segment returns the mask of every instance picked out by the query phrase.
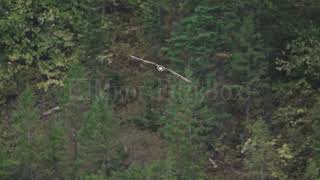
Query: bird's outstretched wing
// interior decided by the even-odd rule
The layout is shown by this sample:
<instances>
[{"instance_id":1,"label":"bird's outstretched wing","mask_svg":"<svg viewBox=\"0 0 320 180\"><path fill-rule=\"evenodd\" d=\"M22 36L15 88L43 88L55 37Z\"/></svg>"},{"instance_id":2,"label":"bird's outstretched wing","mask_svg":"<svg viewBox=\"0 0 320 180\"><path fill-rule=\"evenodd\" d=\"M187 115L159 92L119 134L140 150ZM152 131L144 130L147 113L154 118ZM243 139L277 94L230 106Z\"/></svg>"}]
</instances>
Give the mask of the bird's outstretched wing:
<instances>
[{"instance_id":1,"label":"bird's outstretched wing","mask_svg":"<svg viewBox=\"0 0 320 180\"><path fill-rule=\"evenodd\" d=\"M170 69L158 64L151 61L150 61L140 58L130 55L131 58L135 60L136 60L149 64L153 65L157 67L158 71L167 71L178 77L183 80L189 83L192 83L192 81L191 81L185 77L174 71Z\"/></svg>"}]
</instances>

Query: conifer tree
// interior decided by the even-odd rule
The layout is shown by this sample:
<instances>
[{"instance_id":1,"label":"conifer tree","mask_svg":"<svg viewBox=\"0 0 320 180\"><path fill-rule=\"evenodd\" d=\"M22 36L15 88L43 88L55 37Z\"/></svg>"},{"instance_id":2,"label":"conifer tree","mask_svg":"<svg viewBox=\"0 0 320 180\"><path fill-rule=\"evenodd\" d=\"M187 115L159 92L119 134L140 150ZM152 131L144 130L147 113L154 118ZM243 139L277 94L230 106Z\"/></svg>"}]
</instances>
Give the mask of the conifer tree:
<instances>
[{"instance_id":1,"label":"conifer tree","mask_svg":"<svg viewBox=\"0 0 320 180\"><path fill-rule=\"evenodd\" d=\"M77 135L82 123L83 115L83 109L86 108L86 103L87 97L85 93L88 87L86 83L87 83L85 70L83 66L78 62L71 65L66 75L64 82L64 86L58 90L57 94L59 106L62 111L59 116L61 122L62 120L65 131L67 144L71 147L71 151L68 151L67 157L69 157L68 165L65 171L66 176L70 179L77 179L79 176L79 144Z\"/></svg>"},{"instance_id":2,"label":"conifer tree","mask_svg":"<svg viewBox=\"0 0 320 180\"><path fill-rule=\"evenodd\" d=\"M48 123L50 127L45 127L47 128L46 137L42 139L42 150L40 154L38 155L41 157L43 170L44 169L45 170L43 174L43 178L53 177L62 178L65 173L66 165L65 167L66 157L66 136L65 129L63 125L63 122L59 121L59 119L50 119L51 122Z\"/></svg>"},{"instance_id":3,"label":"conifer tree","mask_svg":"<svg viewBox=\"0 0 320 180\"><path fill-rule=\"evenodd\" d=\"M183 179L200 179L203 177L203 173L201 169L202 165L204 159L208 159L207 155L203 152L204 148L204 143L208 134L208 130L212 128L216 123L217 118L204 104L204 88L198 88L196 83L192 84L186 84L183 82L178 82L171 87L170 94L170 98L162 119L163 121L163 126L160 130L169 146L169 159L175 162L177 176Z\"/></svg>"},{"instance_id":4,"label":"conifer tree","mask_svg":"<svg viewBox=\"0 0 320 180\"><path fill-rule=\"evenodd\" d=\"M81 162L90 164L95 167L94 169L103 175L106 175L110 173L114 167L118 165L117 163L118 154L116 134L119 128L119 123L113 113L113 108L111 104L109 104L108 99L102 95L98 95L91 106L89 111L86 114L85 119L79 133L80 148Z\"/></svg>"},{"instance_id":5,"label":"conifer tree","mask_svg":"<svg viewBox=\"0 0 320 180\"><path fill-rule=\"evenodd\" d=\"M41 136L39 133L40 124L39 115L35 102L35 98L30 87L27 87L20 97L18 102L17 109L14 114L14 125L16 133L16 146L14 154L20 167L18 167L19 171L18 176L22 179L33 179L37 176L36 171L38 164L38 160L39 156L38 156L40 144L39 144Z\"/></svg>"}]
</instances>

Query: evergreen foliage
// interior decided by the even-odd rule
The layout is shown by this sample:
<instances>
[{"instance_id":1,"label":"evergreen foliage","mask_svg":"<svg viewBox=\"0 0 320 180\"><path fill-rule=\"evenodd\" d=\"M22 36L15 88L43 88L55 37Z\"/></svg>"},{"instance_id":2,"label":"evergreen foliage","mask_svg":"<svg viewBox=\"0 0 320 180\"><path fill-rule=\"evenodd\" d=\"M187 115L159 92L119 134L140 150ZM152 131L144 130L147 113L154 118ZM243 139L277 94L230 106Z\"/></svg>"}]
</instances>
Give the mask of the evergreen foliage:
<instances>
[{"instance_id":1,"label":"evergreen foliage","mask_svg":"<svg viewBox=\"0 0 320 180\"><path fill-rule=\"evenodd\" d=\"M299 179L315 180L320 178L319 90L320 86L320 5L318 0L189 0L172 1L166 0L74 0L70 1L52 0L2 0L0 6L0 180L23 179L29 180L48 179L94 180L107 179L170 179L174 180L197 179ZM144 58L167 67L193 80L190 84L182 81L166 71L158 72L149 65L129 60L130 55ZM50 112L51 107L56 107L54 111Z\"/></svg>"},{"instance_id":2,"label":"evergreen foliage","mask_svg":"<svg viewBox=\"0 0 320 180\"><path fill-rule=\"evenodd\" d=\"M215 115L210 113L207 106L203 106L205 88L197 88L197 84L189 85L182 82L176 82L171 88L169 94L170 95L168 104L162 118L163 126L160 130L169 147L168 157L175 162L175 169L178 179L199 179L203 178L203 172L201 169L204 160L207 156L200 157L196 154L205 154L203 151L204 146L203 141L208 133L208 129L212 128L216 123Z\"/></svg>"},{"instance_id":3,"label":"evergreen foliage","mask_svg":"<svg viewBox=\"0 0 320 180\"><path fill-rule=\"evenodd\" d=\"M96 99L93 103L90 109L87 113L84 121L82 127L79 132L80 150L80 159L85 163L90 163L94 168L94 170L101 172L101 175L107 175L111 173L113 169L117 168L119 165L120 148L116 139L116 134L119 128L119 121L114 117L113 112L113 108L109 103L107 97L100 95Z\"/></svg>"},{"instance_id":4,"label":"evergreen foliage","mask_svg":"<svg viewBox=\"0 0 320 180\"><path fill-rule=\"evenodd\" d=\"M170 161L161 161L150 164L149 166L133 166L123 172L117 172L112 175L109 179L124 180L122 179L142 180L152 179L167 180L175 180L179 179L177 175L175 175L173 163Z\"/></svg>"},{"instance_id":5,"label":"evergreen foliage","mask_svg":"<svg viewBox=\"0 0 320 180\"><path fill-rule=\"evenodd\" d=\"M41 157L42 161L42 167L46 167L46 171L44 171L42 178L52 177L63 178L65 172L64 172L66 167L65 165L66 157L65 155L67 150L66 147L67 142L66 138L66 132L62 122L58 120L56 120L48 124L50 125L49 129L47 133L46 137L44 137L41 143L43 145L42 150L39 155Z\"/></svg>"},{"instance_id":6,"label":"evergreen foliage","mask_svg":"<svg viewBox=\"0 0 320 180\"><path fill-rule=\"evenodd\" d=\"M37 176L36 171L39 166L39 158L38 154L41 147L41 136L38 134L41 133L41 125L37 108L36 109L35 98L30 87L27 87L25 91L20 96L16 112L14 114L14 126L16 134L15 135L16 145L15 143L14 157L18 164L17 169L18 176L24 179L33 179Z\"/></svg>"}]
</instances>

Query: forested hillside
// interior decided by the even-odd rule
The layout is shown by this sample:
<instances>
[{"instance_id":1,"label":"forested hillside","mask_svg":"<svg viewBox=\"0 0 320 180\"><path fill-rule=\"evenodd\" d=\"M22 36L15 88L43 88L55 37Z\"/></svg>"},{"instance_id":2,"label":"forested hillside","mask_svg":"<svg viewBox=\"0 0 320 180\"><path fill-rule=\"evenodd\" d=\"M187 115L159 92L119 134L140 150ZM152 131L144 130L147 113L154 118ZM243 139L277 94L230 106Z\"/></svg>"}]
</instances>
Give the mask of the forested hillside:
<instances>
[{"instance_id":1,"label":"forested hillside","mask_svg":"<svg viewBox=\"0 0 320 180\"><path fill-rule=\"evenodd\" d=\"M7 180L109 180L202 180L320 180L320 0L107 0L0 0L0 179Z\"/></svg>"}]
</instances>

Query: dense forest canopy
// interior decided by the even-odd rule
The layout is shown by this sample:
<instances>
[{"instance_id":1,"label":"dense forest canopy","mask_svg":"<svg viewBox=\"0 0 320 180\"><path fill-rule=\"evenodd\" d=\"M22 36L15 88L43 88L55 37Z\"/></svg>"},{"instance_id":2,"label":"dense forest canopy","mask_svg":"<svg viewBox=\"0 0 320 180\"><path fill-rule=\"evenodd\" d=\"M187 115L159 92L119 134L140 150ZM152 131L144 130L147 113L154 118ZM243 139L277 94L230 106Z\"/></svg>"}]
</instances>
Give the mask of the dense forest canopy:
<instances>
[{"instance_id":1,"label":"dense forest canopy","mask_svg":"<svg viewBox=\"0 0 320 180\"><path fill-rule=\"evenodd\" d=\"M320 0L156 0L0 0L0 179L9 180L19 179L28 180L52 179L83 180L128 179L132 180L151 179L175 180L216 179L236 180L295 179L320 180L320 4Z\"/></svg>"}]
</instances>

